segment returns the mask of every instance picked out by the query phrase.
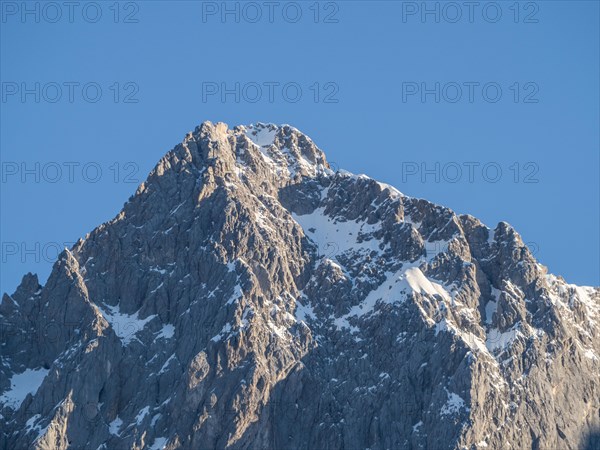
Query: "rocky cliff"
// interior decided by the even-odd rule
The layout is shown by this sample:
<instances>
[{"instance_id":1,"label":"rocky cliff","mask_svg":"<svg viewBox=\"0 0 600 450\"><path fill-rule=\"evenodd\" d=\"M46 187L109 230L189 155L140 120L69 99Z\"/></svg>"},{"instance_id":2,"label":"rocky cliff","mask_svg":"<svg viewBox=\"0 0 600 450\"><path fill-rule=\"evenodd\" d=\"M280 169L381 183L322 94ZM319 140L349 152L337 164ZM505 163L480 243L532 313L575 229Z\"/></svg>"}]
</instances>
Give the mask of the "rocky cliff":
<instances>
[{"instance_id":1,"label":"rocky cliff","mask_svg":"<svg viewBox=\"0 0 600 450\"><path fill-rule=\"evenodd\" d=\"M13 295L4 294L0 307L0 448L13 449L373 449L575 449L583 447L589 434L600 427L600 289L570 285L537 262L514 229L504 221L491 230L475 218L404 194L369 177L333 170L312 140L291 126L258 125L233 127L205 122L167 153L115 218L95 229L59 256L44 287L33 274L27 274Z\"/></svg>"}]
</instances>

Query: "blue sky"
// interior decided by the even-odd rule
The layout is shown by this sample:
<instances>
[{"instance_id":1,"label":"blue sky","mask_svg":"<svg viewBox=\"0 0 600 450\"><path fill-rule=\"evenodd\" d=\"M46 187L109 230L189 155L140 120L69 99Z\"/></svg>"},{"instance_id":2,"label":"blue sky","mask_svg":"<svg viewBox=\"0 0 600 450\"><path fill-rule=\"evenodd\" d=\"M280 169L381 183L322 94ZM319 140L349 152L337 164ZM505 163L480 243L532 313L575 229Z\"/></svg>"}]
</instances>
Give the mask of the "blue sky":
<instances>
[{"instance_id":1,"label":"blue sky","mask_svg":"<svg viewBox=\"0 0 600 450\"><path fill-rule=\"evenodd\" d=\"M2 152L1 215L2 266L0 291L12 292L26 271L37 272L44 283L57 251L114 216L161 156L203 120L224 121L231 126L256 122L290 123L312 137L336 166L390 183L406 194L427 199L477 217L493 228L501 219L514 225L549 270L576 284L599 285L599 3L594 1L483 2L471 12L463 3L426 3L430 13L423 15L422 2L281 2L271 12L265 2L227 3L231 12L223 17L222 2L145 2L82 2L73 10L30 1L24 17L21 2L2 2L0 77L2 81L0 145Z\"/></svg>"}]
</instances>

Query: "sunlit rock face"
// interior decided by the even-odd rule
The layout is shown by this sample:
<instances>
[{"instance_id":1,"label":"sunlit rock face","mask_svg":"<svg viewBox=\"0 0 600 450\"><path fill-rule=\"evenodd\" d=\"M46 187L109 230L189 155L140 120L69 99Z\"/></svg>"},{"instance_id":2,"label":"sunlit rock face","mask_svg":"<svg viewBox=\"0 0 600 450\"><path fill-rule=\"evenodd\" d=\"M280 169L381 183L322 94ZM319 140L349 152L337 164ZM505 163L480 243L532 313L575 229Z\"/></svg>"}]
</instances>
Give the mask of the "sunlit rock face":
<instances>
[{"instance_id":1,"label":"sunlit rock face","mask_svg":"<svg viewBox=\"0 0 600 450\"><path fill-rule=\"evenodd\" d=\"M450 209L408 196L368 177L334 169L311 139L291 126L259 125L235 127L205 122L162 158L115 219L99 226L59 257L45 286L28 273L14 294L4 295L0 304L0 448L13 449L371 449L578 449L600 425L600 289L570 285L538 264L512 226L502 222L492 230L471 216L458 216Z\"/></svg>"}]
</instances>

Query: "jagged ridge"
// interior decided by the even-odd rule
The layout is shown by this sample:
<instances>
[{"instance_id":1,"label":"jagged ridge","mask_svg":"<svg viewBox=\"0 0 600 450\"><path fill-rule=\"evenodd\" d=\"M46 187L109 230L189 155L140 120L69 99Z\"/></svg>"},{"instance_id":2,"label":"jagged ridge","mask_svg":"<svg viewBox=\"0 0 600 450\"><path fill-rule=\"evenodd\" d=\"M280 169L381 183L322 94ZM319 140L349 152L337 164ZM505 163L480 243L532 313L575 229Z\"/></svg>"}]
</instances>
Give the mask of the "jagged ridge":
<instances>
[{"instance_id":1,"label":"jagged ridge","mask_svg":"<svg viewBox=\"0 0 600 450\"><path fill-rule=\"evenodd\" d=\"M504 448L578 448L586 431L599 425L599 289L570 285L538 264L513 228L502 222L492 231L471 216L459 216L449 209L405 195L366 176L333 170L311 139L292 127L261 124L229 129L226 124L205 122L163 157L115 219L98 227L60 256L43 288L34 275L26 275L14 295L3 295L0 320L4 333L0 382L2 445L7 448L355 448Z\"/></svg>"}]
</instances>

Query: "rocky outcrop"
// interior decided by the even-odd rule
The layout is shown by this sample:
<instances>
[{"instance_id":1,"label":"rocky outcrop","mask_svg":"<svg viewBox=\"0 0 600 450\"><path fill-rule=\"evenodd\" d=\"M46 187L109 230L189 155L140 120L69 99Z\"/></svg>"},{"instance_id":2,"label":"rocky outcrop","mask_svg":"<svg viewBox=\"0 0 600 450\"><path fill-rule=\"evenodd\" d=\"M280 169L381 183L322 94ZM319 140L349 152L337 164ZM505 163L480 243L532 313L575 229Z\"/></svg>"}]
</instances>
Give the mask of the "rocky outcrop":
<instances>
[{"instance_id":1,"label":"rocky outcrop","mask_svg":"<svg viewBox=\"0 0 600 450\"><path fill-rule=\"evenodd\" d=\"M0 387L0 448L15 449L223 449L421 449L578 449L600 425L600 289L570 285L537 262L512 226L500 222L493 231L474 218L405 194L365 176L331 169L324 155L309 138L291 126L257 125L229 129L225 124L205 122L166 154L114 219L98 227L60 255L45 286L29 273L13 295L4 294L0 307L1 346Z\"/></svg>"}]
</instances>

